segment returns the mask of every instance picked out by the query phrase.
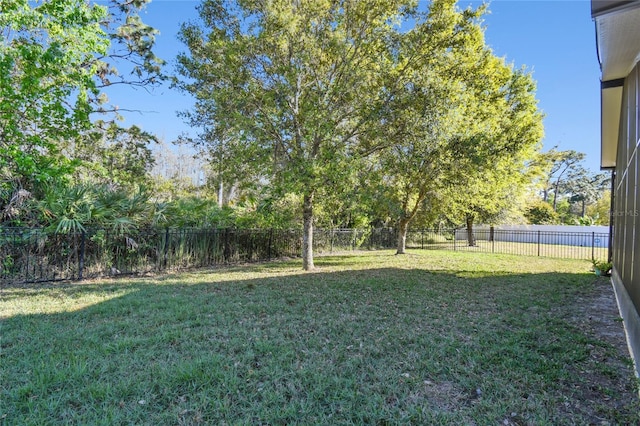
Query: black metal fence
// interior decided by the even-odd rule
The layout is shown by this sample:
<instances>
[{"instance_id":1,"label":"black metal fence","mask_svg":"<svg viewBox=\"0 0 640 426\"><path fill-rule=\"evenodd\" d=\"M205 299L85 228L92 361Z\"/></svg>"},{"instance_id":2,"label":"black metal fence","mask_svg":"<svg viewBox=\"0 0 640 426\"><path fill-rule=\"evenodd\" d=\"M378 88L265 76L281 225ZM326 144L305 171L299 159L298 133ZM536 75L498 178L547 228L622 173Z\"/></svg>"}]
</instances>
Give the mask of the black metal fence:
<instances>
[{"instance_id":1,"label":"black metal fence","mask_svg":"<svg viewBox=\"0 0 640 426\"><path fill-rule=\"evenodd\" d=\"M299 230L182 229L162 229L148 228L131 231L125 235L100 229L68 234L54 234L41 229L0 228L0 283L46 282L154 272L268 260L278 258L299 256L302 250L302 236ZM470 247L466 230L411 230L407 237L407 248L452 250L584 259L607 259L608 234L528 231L480 230L474 232L474 244ZM365 230L342 229L318 230L314 233L314 251L319 254L360 249L367 250L396 248L397 234L392 228Z\"/></svg>"},{"instance_id":2,"label":"black metal fence","mask_svg":"<svg viewBox=\"0 0 640 426\"><path fill-rule=\"evenodd\" d=\"M609 233L585 232L562 232L552 231L484 229L474 230L471 245L466 229L449 230L412 230L407 233L407 247L425 249L443 249L450 250L522 255L573 259L606 260L608 255Z\"/></svg>"},{"instance_id":3,"label":"black metal fence","mask_svg":"<svg viewBox=\"0 0 640 426\"><path fill-rule=\"evenodd\" d=\"M132 274L202 267L236 263L261 261L290 256L298 256L301 251L300 233L296 231L217 229L140 229L126 234L114 233L104 230L88 230L84 232L65 234L50 233L40 229L6 228L0 230L0 281L37 282L64 280L79 280L103 276Z\"/></svg>"}]
</instances>

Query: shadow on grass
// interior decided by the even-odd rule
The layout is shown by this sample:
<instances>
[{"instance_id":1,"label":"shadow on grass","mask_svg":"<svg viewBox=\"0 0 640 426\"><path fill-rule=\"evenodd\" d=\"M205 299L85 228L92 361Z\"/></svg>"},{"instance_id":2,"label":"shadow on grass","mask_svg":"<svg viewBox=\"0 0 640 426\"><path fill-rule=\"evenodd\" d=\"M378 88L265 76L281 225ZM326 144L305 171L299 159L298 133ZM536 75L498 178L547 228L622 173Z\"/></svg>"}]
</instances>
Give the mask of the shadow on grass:
<instances>
[{"instance_id":1,"label":"shadow on grass","mask_svg":"<svg viewBox=\"0 0 640 426\"><path fill-rule=\"evenodd\" d=\"M583 304L593 299L596 287L606 285L587 274L556 273L491 275L471 268L449 271L365 266L356 258L324 257L317 262L325 269L312 273L293 272L299 262L275 262L145 280L9 289L2 294L16 301L40 297L65 299L65 312L13 316L2 320L0 367L3 379L0 412L3 424L236 424L472 424L586 424L605 420L622 425L639 421L632 373L625 355L591 331ZM354 268L348 271L326 271L332 267Z\"/></svg>"}]
</instances>

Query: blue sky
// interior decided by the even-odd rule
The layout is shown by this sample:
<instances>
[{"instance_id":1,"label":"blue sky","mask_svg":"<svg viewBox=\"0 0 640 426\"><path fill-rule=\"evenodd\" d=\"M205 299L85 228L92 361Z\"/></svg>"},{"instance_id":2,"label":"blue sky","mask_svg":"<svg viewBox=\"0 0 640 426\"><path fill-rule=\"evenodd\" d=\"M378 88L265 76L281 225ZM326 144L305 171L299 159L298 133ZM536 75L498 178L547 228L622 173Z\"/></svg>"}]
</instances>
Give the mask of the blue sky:
<instances>
[{"instance_id":1,"label":"blue sky","mask_svg":"<svg viewBox=\"0 0 640 426\"><path fill-rule=\"evenodd\" d=\"M504 57L516 67L526 66L532 72L538 86L537 94L539 105L545 116L544 151L557 145L561 150L571 149L586 153L585 166L594 171L599 170L600 142L600 106L599 83L600 74L595 45L595 28L590 16L590 0L541 1L535 0L495 0L489 4L489 14L485 16L486 40L496 55ZM142 89L125 89L110 94L111 100L122 108L141 110L141 113L126 113L124 125L135 124L169 142L175 140L181 133L194 134L176 115L176 111L188 109L193 102L188 96L165 87L159 87L149 93ZM169 62L167 72L173 69L176 53L186 50L176 38L180 23L198 18L195 9L200 1L182 0L153 0L143 14L143 20L161 31L157 39L157 55ZM464 1L460 5L481 4L477 1Z\"/></svg>"}]
</instances>

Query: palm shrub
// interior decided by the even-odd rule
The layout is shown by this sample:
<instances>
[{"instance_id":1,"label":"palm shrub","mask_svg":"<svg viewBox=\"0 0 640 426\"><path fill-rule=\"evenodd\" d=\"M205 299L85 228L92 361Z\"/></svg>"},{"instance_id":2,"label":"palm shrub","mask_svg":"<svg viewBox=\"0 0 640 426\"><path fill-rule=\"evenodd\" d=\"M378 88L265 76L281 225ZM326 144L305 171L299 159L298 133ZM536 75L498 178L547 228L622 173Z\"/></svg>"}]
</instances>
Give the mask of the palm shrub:
<instances>
[{"instance_id":1,"label":"palm shrub","mask_svg":"<svg viewBox=\"0 0 640 426\"><path fill-rule=\"evenodd\" d=\"M62 185L49 187L41 200L37 201L37 210L39 211L41 223L45 225L48 231L65 234L70 233L77 233L85 230L85 226L90 223L93 215L94 202L93 195L90 186L81 184L70 186Z\"/></svg>"},{"instance_id":2,"label":"palm shrub","mask_svg":"<svg viewBox=\"0 0 640 426\"><path fill-rule=\"evenodd\" d=\"M141 248L142 241L139 237L140 230L148 227L152 220L153 211L148 191L142 187L135 187L131 194L123 189L112 185L101 185L86 183L72 185L61 184L49 186L41 199L35 202L35 209L38 213L38 225L44 227L47 235L42 243L47 246L45 252L52 256L62 253L68 263L72 258L77 264L80 235L86 233L86 256L93 256L99 258L99 263L105 267L112 267L121 262L139 257L137 253ZM70 238L50 237L55 234L67 234ZM57 247L66 240L70 248Z\"/></svg>"},{"instance_id":3,"label":"palm shrub","mask_svg":"<svg viewBox=\"0 0 640 426\"><path fill-rule=\"evenodd\" d=\"M141 227L150 224L153 220L153 210L149 194L145 187L137 187L130 196L122 189L102 185L104 186L94 187L95 194L94 215L92 224L98 227L107 229L119 235L124 235L131 232L136 227Z\"/></svg>"},{"instance_id":4,"label":"palm shrub","mask_svg":"<svg viewBox=\"0 0 640 426\"><path fill-rule=\"evenodd\" d=\"M130 195L120 188L105 185L77 184L75 185L59 185L50 187L45 193L43 198L36 202L36 209L39 213L39 224L46 227L48 231L64 234L84 231L88 226L104 228L119 234L125 234L136 226L143 226L150 223L152 211L148 192L143 188L138 188Z\"/></svg>"}]
</instances>

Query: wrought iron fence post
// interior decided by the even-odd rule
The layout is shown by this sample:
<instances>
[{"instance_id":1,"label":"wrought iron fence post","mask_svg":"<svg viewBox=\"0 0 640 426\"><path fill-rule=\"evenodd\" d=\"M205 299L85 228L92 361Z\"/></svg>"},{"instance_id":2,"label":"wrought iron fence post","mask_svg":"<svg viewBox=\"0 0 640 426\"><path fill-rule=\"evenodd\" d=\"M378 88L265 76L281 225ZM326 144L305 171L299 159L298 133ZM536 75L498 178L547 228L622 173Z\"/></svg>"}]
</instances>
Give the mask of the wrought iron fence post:
<instances>
[{"instance_id":1,"label":"wrought iron fence post","mask_svg":"<svg viewBox=\"0 0 640 426\"><path fill-rule=\"evenodd\" d=\"M26 265L25 269L24 278L25 282L28 281L29 269L30 259L30 255L31 249L29 248L29 244L27 244L26 257ZM38 232L35 233L36 239L36 247L37 245ZM14 245L16 241L14 234Z\"/></svg>"},{"instance_id":2,"label":"wrought iron fence post","mask_svg":"<svg viewBox=\"0 0 640 426\"><path fill-rule=\"evenodd\" d=\"M272 256L272 247L273 233L273 229L272 227L269 231L268 248L267 253L268 251L268 260L271 260Z\"/></svg>"},{"instance_id":3,"label":"wrought iron fence post","mask_svg":"<svg viewBox=\"0 0 640 426\"><path fill-rule=\"evenodd\" d=\"M493 226L491 226L490 229L490 236L492 252L493 254L495 251L495 231Z\"/></svg>"},{"instance_id":4,"label":"wrought iron fence post","mask_svg":"<svg viewBox=\"0 0 640 426\"><path fill-rule=\"evenodd\" d=\"M80 252L79 256L78 275L78 279L79 281L83 280L84 259L85 255L85 245L86 235L84 229L81 233Z\"/></svg>"},{"instance_id":5,"label":"wrought iron fence post","mask_svg":"<svg viewBox=\"0 0 640 426\"><path fill-rule=\"evenodd\" d=\"M537 256L540 257L540 252L541 236L541 232L539 229L537 232Z\"/></svg>"},{"instance_id":6,"label":"wrought iron fence post","mask_svg":"<svg viewBox=\"0 0 640 426\"><path fill-rule=\"evenodd\" d=\"M591 256L592 261L595 260L595 232L592 232L592 241L591 239L592 244L591 246L592 250L591 255L592 253L592 258Z\"/></svg>"},{"instance_id":7,"label":"wrought iron fence post","mask_svg":"<svg viewBox=\"0 0 640 426\"><path fill-rule=\"evenodd\" d=\"M167 269L168 256L169 242L169 227L165 227L165 237L163 255L162 269Z\"/></svg>"},{"instance_id":8,"label":"wrought iron fence post","mask_svg":"<svg viewBox=\"0 0 640 426\"><path fill-rule=\"evenodd\" d=\"M453 247L454 251L456 251L457 229L454 229L453 232Z\"/></svg>"},{"instance_id":9,"label":"wrought iron fence post","mask_svg":"<svg viewBox=\"0 0 640 426\"><path fill-rule=\"evenodd\" d=\"M330 251L331 255L333 253L334 245L334 228L332 227L330 231Z\"/></svg>"},{"instance_id":10,"label":"wrought iron fence post","mask_svg":"<svg viewBox=\"0 0 640 426\"><path fill-rule=\"evenodd\" d=\"M424 229L422 229L421 232L421 249L425 250L424 249Z\"/></svg>"},{"instance_id":11,"label":"wrought iron fence post","mask_svg":"<svg viewBox=\"0 0 640 426\"><path fill-rule=\"evenodd\" d=\"M229 263L229 259L231 256L231 251L229 245L229 228L225 228L224 233L224 242L223 255L223 259L224 263Z\"/></svg>"}]
</instances>

